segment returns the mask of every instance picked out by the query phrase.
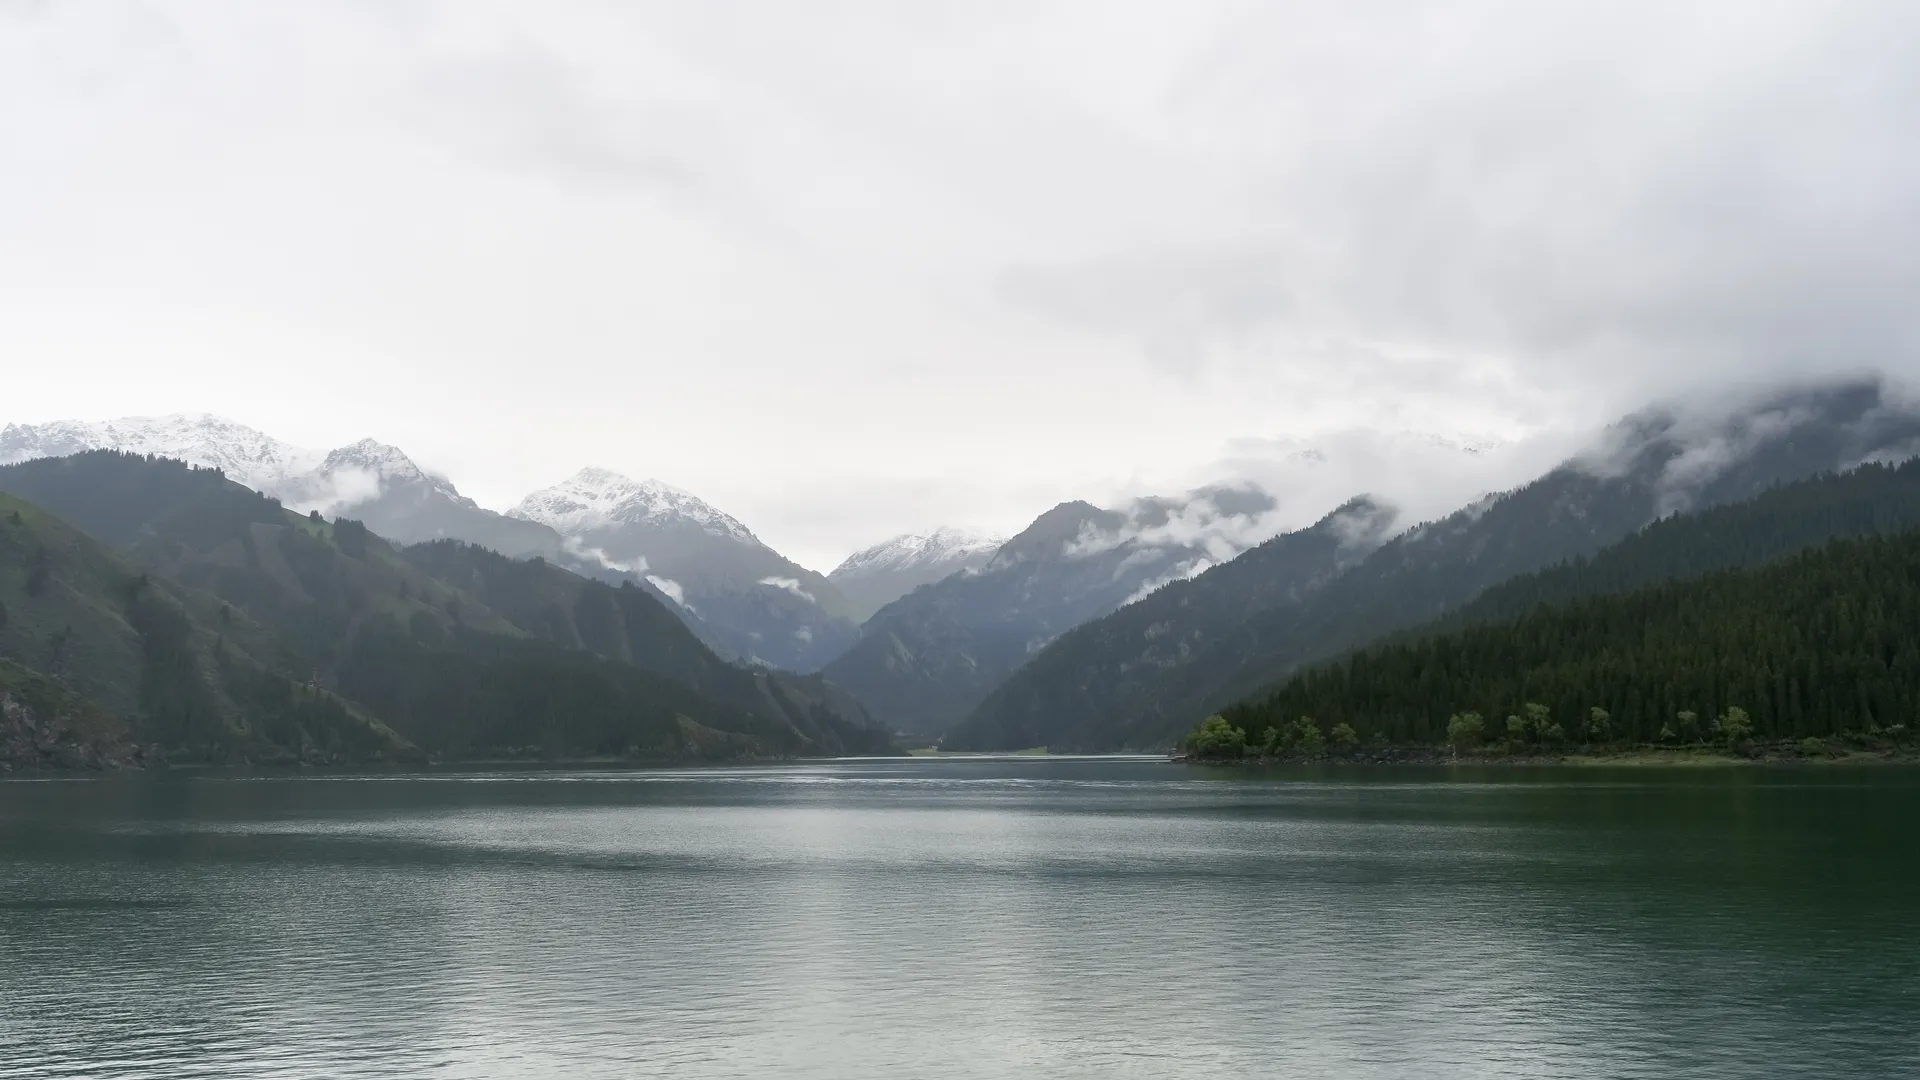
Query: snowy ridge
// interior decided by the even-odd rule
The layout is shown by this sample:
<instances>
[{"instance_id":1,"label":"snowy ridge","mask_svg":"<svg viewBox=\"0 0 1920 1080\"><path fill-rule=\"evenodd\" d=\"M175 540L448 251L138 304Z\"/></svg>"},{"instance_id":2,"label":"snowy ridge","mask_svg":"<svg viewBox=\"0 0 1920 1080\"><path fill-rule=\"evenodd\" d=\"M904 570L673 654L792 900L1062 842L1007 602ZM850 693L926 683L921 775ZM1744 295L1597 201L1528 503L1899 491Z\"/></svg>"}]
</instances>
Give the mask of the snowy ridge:
<instances>
[{"instance_id":1,"label":"snowy ridge","mask_svg":"<svg viewBox=\"0 0 1920 1080\"><path fill-rule=\"evenodd\" d=\"M356 506L377 498L384 492L399 485L417 491L424 489L465 509L478 509L473 501L460 494L448 479L424 470L399 448L370 439L363 440L328 452L315 468L289 479L278 490L270 491L295 511L321 510L324 514Z\"/></svg>"},{"instance_id":2,"label":"snowy ridge","mask_svg":"<svg viewBox=\"0 0 1920 1080\"><path fill-rule=\"evenodd\" d=\"M1006 542L1005 537L987 530L959 527L942 527L930 533L910 533L902 534L852 554L830 573L829 577L836 580L848 577L957 563L973 556L989 555Z\"/></svg>"},{"instance_id":3,"label":"snowy ridge","mask_svg":"<svg viewBox=\"0 0 1920 1080\"><path fill-rule=\"evenodd\" d=\"M36 425L10 424L0 431L0 464L103 449L176 458L197 466L220 468L230 479L261 492L277 495L291 480L314 469L323 461L320 453L285 443L254 429L203 412L149 417L129 417L101 422L59 421Z\"/></svg>"},{"instance_id":4,"label":"snowy ridge","mask_svg":"<svg viewBox=\"0 0 1920 1080\"><path fill-rule=\"evenodd\" d=\"M760 540L742 523L690 493L652 479L637 481L609 470L588 467L557 485L529 494L507 515L544 524L567 536L579 536L599 530L633 524L662 525L686 521L711 534L758 546Z\"/></svg>"},{"instance_id":5,"label":"snowy ridge","mask_svg":"<svg viewBox=\"0 0 1920 1080\"><path fill-rule=\"evenodd\" d=\"M189 413L152 417L130 417L100 422L66 420L34 425L11 424L0 430L0 464L102 449L167 457L203 467L217 467L237 483L277 498L298 511L316 509L328 513L378 496L388 485L424 483L440 493L471 506L446 479L425 471L397 447L367 439L327 452L298 447L241 424L211 414Z\"/></svg>"},{"instance_id":6,"label":"snowy ridge","mask_svg":"<svg viewBox=\"0 0 1920 1080\"><path fill-rule=\"evenodd\" d=\"M322 471L337 471L343 469L360 469L398 480L429 480L433 479L404 453L396 447L369 439L363 439L355 443L329 452L320 467Z\"/></svg>"}]
</instances>

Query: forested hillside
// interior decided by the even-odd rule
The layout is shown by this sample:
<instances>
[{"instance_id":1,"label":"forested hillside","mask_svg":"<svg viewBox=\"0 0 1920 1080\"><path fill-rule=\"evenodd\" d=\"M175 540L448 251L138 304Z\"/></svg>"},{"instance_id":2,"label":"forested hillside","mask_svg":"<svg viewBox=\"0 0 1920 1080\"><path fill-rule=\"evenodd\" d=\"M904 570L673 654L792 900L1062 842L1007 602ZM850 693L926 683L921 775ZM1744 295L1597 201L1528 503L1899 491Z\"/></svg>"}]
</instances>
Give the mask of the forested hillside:
<instances>
[{"instance_id":1,"label":"forested hillside","mask_svg":"<svg viewBox=\"0 0 1920 1080\"><path fill-rule=\"evenodd\" d=\"M675 617L641 589L616 591L543 564L521 564L570 588L576 612L589 627L604 627L609 613L618 619L627 646L598 655L573 633L555 633L543 604L522 605L514 612L533 628L523 627L471 594L419 567L359 523L298 516L210 470L196 470L170 460L97 452L0 468L0 488L38 499L94 536L119 546L141 569L124 571L238 621L274 660L259 666L335 692L324 695L380 731L389 722L394 744L452 756L719 756L861 752L886 746L857 711L843 716L824 700L786 699L733 692L723 701L701 687L753 686L755 676L718 661ZM118 684L134 653L92 657L67 669L85 694L87 679L104 684L103 706L154 722L153 691L129 692ZM12 655L35 667L31 648Z\"/></svg>"},{"instance_id":2,"label":"forested hillside","mask_svg":"<svg viewBox=\"0 0 1920 1080\"><path fill-rule=\"evenodd\" d=\"M1087 750L1168 745L1207 713L1259 692L1302 667L1435 620L1512 578L1597 552L1676 510L1696 511L1750 498L1773 486L1873 459L1907 455L1920 433L1920 415L1873 380L1783 393L1710 426L1668 411L1651 410L1623 419L1598 446L1520 488L1410 530L1303 600L1262 607L1139 681L1121 700L1078 689L1100 685L1086 662L1061 671L1037 659L977 708L960 729L980 748L1014 749L1014 742L971 738L971 732L1017 732L1021 742ZM1138 633L1115 638L1114 650L1138 651ZM1224 575L1232 563L1202 575Z\"/></svg>"},{"instance_id":3,"label":"forested hillside","mask_svg":"<svg viewBox=\"0 0 1920 1080\"><path fill-rule=\"evenodd\" d=\"M1517 577L1491 588L1470 603L1415 634L1517 617L1539 606L1697 576L1716 570L1759 566L1834 539L1896 533L1920 527L1920 459L1897 465L1874 464L1779 485L1752 499L1687 514L1671 514L1595 555Z\"/></svg>"},{"instance_id":4,"label":"forested hillside","mask_svg":"<svg viewBox=\"0 0 1920 1080\"><path fill-rule=\"evenodd\" d=\"M190 760L394 757L409 753L407 741L353 703L306 680L301 656L246 614L219 600L136 567L31 503L0 493L0 657L15 664L12 688L35 713L49 709L96 733L122 731L129 746L152 747L156 757Z\"/></svg>"},{"instance_id":5,"label":"forested hillside","mask_svg":"<svg viewBox=\"0 0 1920 1080\"><path fill-rule=\"evenodd\" d=\"M1298 674L1268 696L1228 708L1223 715L1258 743L1267 731L1309 716L1324 729L1346 723L1363 741L1376 736L1394 744L1445 742L1454 715L1483 717L1486 736L1507 737L1509 716L1516 717L1515 738L1555 742L1589 737L1644 743L1700 738L1711 719L1742 709L1756 738L1807 738L1909 725L1920 715L1920 531L1895 535L1840 540L1762 568L1717 572L1702 578L1542 607L1520 618L1363 650L1348 659ZM1602 710L1604 731L1585 735L1594 709Z\"/></svg>"},{"instance_id":6,"label":"forested hillside","mask_svg":"<svg viewBox=\"0 0 1920 1080\"><path fill-rule=\"evenodd\" d=\"M584 578L538 559L514 560L476 546L455 541L440 541L401 549L401 558L418 570L473 597L526 634L552 644L595 654L684 684L712 700L781 722L827 753L876 753L892 749L889 740L854 697L819 676L745 667L722 660L699 639L678 616L630 580L616 586Z\"/></svg>"}]
</instances>

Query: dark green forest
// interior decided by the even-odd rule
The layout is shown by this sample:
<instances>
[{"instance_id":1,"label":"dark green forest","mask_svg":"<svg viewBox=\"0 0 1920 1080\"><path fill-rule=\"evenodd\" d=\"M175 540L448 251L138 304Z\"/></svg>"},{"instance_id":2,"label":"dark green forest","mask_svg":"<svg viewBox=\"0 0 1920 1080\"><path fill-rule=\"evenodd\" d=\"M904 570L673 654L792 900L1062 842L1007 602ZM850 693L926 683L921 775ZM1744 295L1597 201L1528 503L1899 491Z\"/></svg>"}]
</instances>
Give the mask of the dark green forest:
<instances>
[{"instance_id":1,"label":"dark green forest","mask_svg":"<svg viewBox=\"0 0 1920 1080\"><path fill-rule=\"evenodd\" d=\"M182 760L281 759L342 755L365 759L406 755L406 741L352 704L303 678L299 655L257 622L217 599L136 566L31 504L0 494L0 655L68 696L56 699L37 697L58 716L115 718L113 724L82 724L95 733L111 732L128 747L151 748L155 757ZM21 691L39 685L22 676Z\"/></svg>"},{"instance_id":2,"label":"dark green forest","mask_svg":"<svg viewBox=\"0 0 1920 1080\"><path fill-rule=\"evenodd\" d=\"M1665 581L1697 577L1716 570L1760 566L1835 539L1896 533L1920 528L1920 459L1898 465L1868 464L1842 473L1826 473L1771 488L1752 499L1684 514L1670 514L1600 552L1539 571L1520 575L1490 588L1468 604L1414 633L1418 635L1518 617L1546 604L1625 591Z\"/></svg>"},{"instance_id":3,"label":"dark green forest","mask_svg":"<svg viewBox=\"0 0 1920 1080\"><path fill-rule=\"evenodd\" d=\"M1265 697L1231 706L1222 715L1255 746L1309 718L1323 731L1345 723L1360 740L1404 744L1513 742L1549 746L1576 742L1654 744L1713 739L1802 740L1848 734L1905 733L1920 714L1920 531L1838 541L1770 565L1539 607L1516 619L1367 648L1344 660L1301 673ZM1723 717L1746 731L1714 730Z\"/></svg>"},{"instance_id":4,"label":"dark green forest","mask_svg":"<svg viewBox=\"0 0 1920 1080\"><path fill-rule=\"evenodd\" d=\"M1267 691L1297 672L1378 642L1386 635L1421 631L1516 576L1595 556L1684 505L1687 519L1711 508L1758 498L1801 479L1913 447L1920 421L1886 396L1876 383L1786 393L1764 406L1764 414L1802 417L1789 438L1755 438L1750 449L1675 486L1671 469L1684 464L1690 438L1678 432L1673 414L1653 409L1617 424L1604 468L1573 460L1520 487L1405 531L1345 570L1320 577L1297 559L1312 552L1282 538L1212 569L1188 588L1157 594L1060 638L1004 683L949 736L950 745L985 750L1037 745L1092 750L1165 746L1206 714ZM1233 569L1247 555L1258 555L1277 580L1293 574L1298 590L1221 589L1207 577L1233 581L1247 571ZM1125 681L1127 694L1112 694L1114 681ZM1057 649L1071 654L1058 662L1047 653ZM1250 611L1241 603L1244 595L1257 598Z\"/></svg>"}]
</instances>

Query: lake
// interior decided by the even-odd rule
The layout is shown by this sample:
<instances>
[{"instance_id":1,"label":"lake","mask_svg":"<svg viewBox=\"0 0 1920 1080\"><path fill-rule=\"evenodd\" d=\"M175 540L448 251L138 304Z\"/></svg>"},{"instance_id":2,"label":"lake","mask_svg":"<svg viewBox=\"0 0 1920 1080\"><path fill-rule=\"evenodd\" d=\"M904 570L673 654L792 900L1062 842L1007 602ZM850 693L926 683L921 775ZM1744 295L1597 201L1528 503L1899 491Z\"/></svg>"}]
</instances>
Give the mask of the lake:
<instances>
[{"instance_id":1,"label":"lake","mask_svg":"<svg viewBox=\"0 0 1920 1080\"><path fill-rule=\"evenodd\" d=\"M1595 1077L1920 1076L1920 770L1902 768L1216 769L1137 759L842 760L729 769L342 775L148 775L0 780L0 1077Z\"/></svg>"}]
</instances>

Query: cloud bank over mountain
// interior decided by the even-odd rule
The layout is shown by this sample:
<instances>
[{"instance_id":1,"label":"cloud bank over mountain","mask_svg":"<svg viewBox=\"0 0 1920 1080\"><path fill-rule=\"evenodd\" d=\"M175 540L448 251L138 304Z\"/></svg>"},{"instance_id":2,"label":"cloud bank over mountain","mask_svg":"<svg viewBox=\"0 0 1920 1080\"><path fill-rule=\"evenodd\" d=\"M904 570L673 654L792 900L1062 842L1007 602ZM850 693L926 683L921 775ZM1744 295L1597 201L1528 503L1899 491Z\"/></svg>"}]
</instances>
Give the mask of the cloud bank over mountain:
<instances>
[{"instance_id":1,"label":"cloud bank over mountain","mask_svg":"<svg viewBox=\"0 0 1920 1080\"><path fill-rule=\"evenodd\" d=\"M1522 478L1499 458L1385 454L1352 432L1438 432L1522 446L1596 428L1647 401L1867 368L1920 375L1919 78L1920 8L1882 0L1803 4L1519 3L1264 5L1229 0L934 6L863 2L734 8L691 5L273 5L214 0L184 6L17 4L0 7L0 91L10 130L0 194L0 355L8 356L10 420L211 409L307 446L337 446L379 430L498 508L587 461L684 485L736 513L804 565L826 568L876 538L968 521L1011 534L1045 506L1250 480L1273 493L1294 525L1338 504L1347 468L1439 504ZM1288 456L1309 448L1325 456L1319 472Z\"/></svg>"}]
</instances>

